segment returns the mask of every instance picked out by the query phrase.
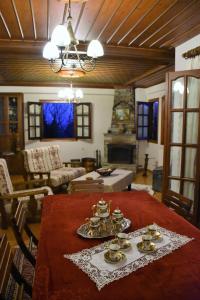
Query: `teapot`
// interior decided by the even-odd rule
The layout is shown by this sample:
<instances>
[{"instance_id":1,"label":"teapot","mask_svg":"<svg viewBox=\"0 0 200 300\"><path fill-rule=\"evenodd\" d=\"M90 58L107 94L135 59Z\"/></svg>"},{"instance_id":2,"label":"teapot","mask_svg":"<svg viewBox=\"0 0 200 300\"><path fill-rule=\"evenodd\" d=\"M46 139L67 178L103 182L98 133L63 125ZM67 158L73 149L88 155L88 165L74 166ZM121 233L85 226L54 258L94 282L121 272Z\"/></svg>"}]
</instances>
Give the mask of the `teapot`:
<instances>
[{"instance_id":1,"label":"teapot","mask_svg":"<svg viewBox=\"0 0 200 300\"><path fill-rule=\"evenodd\" d=\"M97 211L93 214L96 215L101 215L107 213L109 214L110 212L110 201L109 203L102 199L95 205L94 204L92 208L94 212L95 211Z\"/></svg>"}]
</instances>

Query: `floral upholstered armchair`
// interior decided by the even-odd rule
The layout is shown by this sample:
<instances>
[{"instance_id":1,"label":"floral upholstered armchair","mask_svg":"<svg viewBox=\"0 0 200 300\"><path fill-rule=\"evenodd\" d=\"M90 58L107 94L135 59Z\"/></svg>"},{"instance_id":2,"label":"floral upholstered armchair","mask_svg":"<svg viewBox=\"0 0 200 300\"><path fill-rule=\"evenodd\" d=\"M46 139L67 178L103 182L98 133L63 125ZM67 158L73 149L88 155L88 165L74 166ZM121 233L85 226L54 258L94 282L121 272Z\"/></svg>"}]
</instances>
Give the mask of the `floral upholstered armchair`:
<instances>
[{"instance_id":1,"label":"floral upholstered armchair","mask_svg":"<svg viewBox=\"0 0 200 300\"><path fill-rule=\"evenodd\" d=\"M31 188L30 190L31 185L42 183L44 184L44 180L34 180L27 182L22 183L26 185L26 189L14 191L13 185L10 178L7 166L6 159L0 159L0 204L1 224L2 228L7 228L8 224L8 217L9 213L14 214L17 204L21 201L26 202L29 210L29 218L34 219L40 206L40 202L45 195L49 195L53 194L51 188L47 186L36 188Z\"/></svg>"}]
</instances>

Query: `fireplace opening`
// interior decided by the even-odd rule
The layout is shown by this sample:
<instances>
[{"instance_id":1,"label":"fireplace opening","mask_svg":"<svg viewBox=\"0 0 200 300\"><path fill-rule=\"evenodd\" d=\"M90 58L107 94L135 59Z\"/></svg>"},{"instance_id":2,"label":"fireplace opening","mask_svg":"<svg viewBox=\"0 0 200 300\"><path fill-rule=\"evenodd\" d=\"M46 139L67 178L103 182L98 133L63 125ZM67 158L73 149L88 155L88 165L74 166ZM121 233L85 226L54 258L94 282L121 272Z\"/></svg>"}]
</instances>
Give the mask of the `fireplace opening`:
<instances>
[{"instance_id":1,"label":"fireplace opening","mask_svg":"<svg viewBox=\"0 0 200 300\"><path fill-rule=\"evenodd\" d=\"M135 163L135 151L136 147L135 145L127 144L109 144L107 145L108 149L108 163L116 163L131 164Z\"/></svg>"}]
</instances>

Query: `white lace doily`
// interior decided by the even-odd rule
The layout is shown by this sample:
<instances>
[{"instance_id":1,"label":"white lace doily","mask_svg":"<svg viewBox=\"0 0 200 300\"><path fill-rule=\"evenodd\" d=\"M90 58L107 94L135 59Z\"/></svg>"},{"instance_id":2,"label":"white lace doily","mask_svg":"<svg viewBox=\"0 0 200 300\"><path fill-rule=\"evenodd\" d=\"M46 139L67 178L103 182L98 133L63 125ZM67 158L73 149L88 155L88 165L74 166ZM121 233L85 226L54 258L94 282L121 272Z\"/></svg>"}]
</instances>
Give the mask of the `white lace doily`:
<instances>
[{"instance_id":1,"label":"white lace doily","mask_svg":"<svg viewBox=\"0 0 200 300\"><path fill-rule=\"evenodd\" d=\"M79 252L72 254L65 254L64 257L71 260L95 282L98 289L99 290L108 284L114 281L126 276L140 268L145 266L154 261L159 259L184 245L193 239L173 232L154 224L162 235L163 239L159 242L156 243L156 250L153 254L148 254L140 253L137 248L137 243L141 241L141 237L147 229L147 227L142 228L135 231L129 234L132 247L128 250L124 251L126 258L125 260L116 264L110 264L105 262L104 258L104 254L107 250L105 249L108 242L103 243L97 246L93 247L89 249L85 249Z\"/></svg>"}]
</instances>

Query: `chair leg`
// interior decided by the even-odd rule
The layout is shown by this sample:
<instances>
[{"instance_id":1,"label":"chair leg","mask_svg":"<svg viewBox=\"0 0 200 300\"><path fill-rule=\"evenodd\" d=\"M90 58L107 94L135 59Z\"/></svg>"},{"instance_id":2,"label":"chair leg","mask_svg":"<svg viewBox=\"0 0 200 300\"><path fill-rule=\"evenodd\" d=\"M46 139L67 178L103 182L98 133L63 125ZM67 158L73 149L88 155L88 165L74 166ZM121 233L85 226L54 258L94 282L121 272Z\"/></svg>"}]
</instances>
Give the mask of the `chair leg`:
<instances>
[{"instance_id":1,"label":"chair leg","mask_svg":"<svg viewBox=\"0 0 200 300\"><path fill-rule=\"evenodd\" d=\"M34 222L38 220L36 220L37 218L37 200L33 197L35 196L31 196L29 202L28 201L28 206L29 218L28 216L29 222Z\"/></svg>"},{"instance_id":2,"label":"chair leg","mask_svg":"<svg viewBox=\"0 0 200 300\"><path fill-rule=\"evenodd\" d=\"M4 201L0 201L0 210L2 223L1 221L1 228L3 229L7 229L8 227L8 218L5 208Z\"/></svg>"}]
</instances>

